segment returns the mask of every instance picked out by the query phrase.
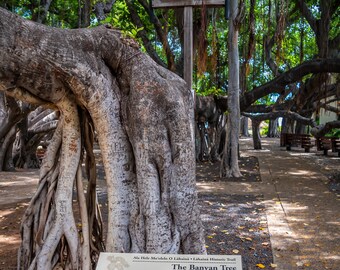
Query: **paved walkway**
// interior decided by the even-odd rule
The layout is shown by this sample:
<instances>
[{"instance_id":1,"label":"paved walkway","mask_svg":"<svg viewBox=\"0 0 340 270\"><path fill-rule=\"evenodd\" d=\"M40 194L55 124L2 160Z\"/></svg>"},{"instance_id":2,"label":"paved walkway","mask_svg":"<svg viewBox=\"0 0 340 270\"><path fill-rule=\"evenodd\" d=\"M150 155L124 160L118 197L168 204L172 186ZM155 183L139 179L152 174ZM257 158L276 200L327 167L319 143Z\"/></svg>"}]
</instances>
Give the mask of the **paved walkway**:
<instances>
[{"instance_id":1,"label":"paved walkway","mask_svg":"<svg viewBox=\"0 0 340 270\"><path fill-rule=\"evenodd\" d=\"M264 199L272 248L273 248L274 261L277 265L276 269L286 270L295 269L313 269L317 270L328 269L340 269L340 211L339 197L327 188L327 179L320 171L320 160L329 159L324 163L340 171L340 158L333 157L331 158L318 156L314 153L304 153L302 149L296 149L288 153L284 148L279 148L279 139L263 139L262 144L263 150L253 150L251 139L241 139L241 155L258 156L262 183L238 183L222 182L209 184L205 183L199 183L199 189L209 190L211 185L222 192L236 194L262 194Z\"/></svg>"}]
</instances>

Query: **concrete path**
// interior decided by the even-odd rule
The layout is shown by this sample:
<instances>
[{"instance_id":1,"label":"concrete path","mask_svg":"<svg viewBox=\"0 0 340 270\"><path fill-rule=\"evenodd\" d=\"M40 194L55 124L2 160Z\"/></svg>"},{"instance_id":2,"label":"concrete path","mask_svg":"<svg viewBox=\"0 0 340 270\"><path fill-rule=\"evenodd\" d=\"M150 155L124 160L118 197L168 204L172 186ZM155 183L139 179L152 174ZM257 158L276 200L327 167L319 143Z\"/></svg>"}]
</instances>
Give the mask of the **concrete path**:
<instances>
[{"instance_id":1,"label":"concrete path","mask_svg":"<svg viewBox=\"0 0 340 270\"><path fill-rule=\"evenodd\" d=\"M258 157L262 183L232 183L228 182L210 183L198 183L199 190L209 190L214 187L222 192L230 194L262 194L264 199L272 248L273 248L274 262L278 266L274 269L288 270L293 269L313 269L317 270L328 269L340 269L340 206L338 196L329 190L326 184L328 179L321 173L316 158L327 159L324 163L340 171L340 158L317 157L315 153L304 153L302 149L296 149L288 153L284 148L279 148L279 139L262 139L263 150L252 150L252 139L240 139L241 155Z\"/></svg>"}]
</instances>

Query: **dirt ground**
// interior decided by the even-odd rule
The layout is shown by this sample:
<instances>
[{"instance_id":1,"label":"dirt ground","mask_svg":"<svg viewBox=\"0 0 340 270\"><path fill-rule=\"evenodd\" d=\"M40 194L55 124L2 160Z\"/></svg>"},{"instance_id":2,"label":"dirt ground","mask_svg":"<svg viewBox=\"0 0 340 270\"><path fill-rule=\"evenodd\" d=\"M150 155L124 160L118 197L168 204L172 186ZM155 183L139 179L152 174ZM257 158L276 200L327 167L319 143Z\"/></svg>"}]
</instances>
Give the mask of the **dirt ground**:
<instances>
[{"instance_id":1,"label":"dirt ground","mask_svg":"<svg viewBox=\"0 0 340 270\"><path fill-rule=\"evenodd\" d=\"M235 254L242 255L245 269L252 269L247 266L255 265L259 262L269 264L272 262L272 256L264 208L260 197L249 195L211 194L199 193L199 201L202 218L206 233L206 242L208 254ZM37 183L38 175L38 171L17 171L19 172L0 173L0 184L1 190L0 209L0 269L15 269L16 265L16 254L20 239L19 231L21 218L29 202L29 197L33 193ZM257 158L253 157L241 158L240 164L241 170L244 176L236 181L249 182L260 181L260 176ZM197 164L198 181L218 181L218 164L204 163ZM105 188L102 184L99 193L99 198L100 202L103 206L103 217L107 217L105 206L106 199ZM100 174L102 176L102 168L99 168Z\"/></svg>"},{"instance_id":2,"label":"dirt ground","mask_svg":"<svg viewBox=\"0 0 340 270\"><path fill-rule=\"evenodd\" d=\"M246 187L250 183L261 185L260 166L256 156L241 156L240 166L243 177L238 179L225 179L219 180L218 176L219 172L218 164L204 163L197 164L197 180L199 187L199 202L202 219L205 229L208 254L231 255L242 255L243 269L260 269L262 265L271 270L275 267L268 225L265 205L261 194L253 194L245 192L224 192L218 191L218 183L225 182ZM37 185L38 177L38 170L22 171L14 172L0 172L0 270L16 269L16 255L20 240L19 230L21 218ZM331 191L338 192L338 177L331 171L324 171L330 178L329 187ZM99 186L99 200L103 206L104 218L106 217L105 203L106 197L104 181L101 180ZM203 189L206 185L217 187L212 189ZM320 162L328 162L323 157ZM97 170L102 175L102 167Z\"/></svg>"}]
</instances>

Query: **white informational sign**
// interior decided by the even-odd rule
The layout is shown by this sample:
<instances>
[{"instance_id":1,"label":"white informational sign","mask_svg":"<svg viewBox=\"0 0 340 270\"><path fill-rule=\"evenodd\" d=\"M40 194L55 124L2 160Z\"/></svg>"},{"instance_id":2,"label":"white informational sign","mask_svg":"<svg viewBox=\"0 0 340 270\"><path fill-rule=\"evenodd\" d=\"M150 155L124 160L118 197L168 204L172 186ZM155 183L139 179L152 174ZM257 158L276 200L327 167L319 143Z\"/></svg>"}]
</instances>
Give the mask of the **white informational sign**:
<instances>
[{"instance_id":1,"label":"white informational sign","mask_svg":"<svg viewBox=\"0 0 340 270\"><path fill-rule=\"evenodd\" d=\"M143 254L121 253L102 253L101 252L96 270L242 270L241 255L191 255L169 254Z\"/></svg>"}]
</instances>

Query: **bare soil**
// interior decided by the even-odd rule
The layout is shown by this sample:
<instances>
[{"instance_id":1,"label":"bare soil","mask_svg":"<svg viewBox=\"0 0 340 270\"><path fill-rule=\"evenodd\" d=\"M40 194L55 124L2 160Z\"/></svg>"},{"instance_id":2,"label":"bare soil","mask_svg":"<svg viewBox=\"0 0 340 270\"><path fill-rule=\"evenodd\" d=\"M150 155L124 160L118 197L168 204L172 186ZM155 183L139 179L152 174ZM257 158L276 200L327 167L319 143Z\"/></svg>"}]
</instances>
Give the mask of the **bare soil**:
<instances>
[{"instance_id":1,"label":"bare soil","mask_svg":"<svg viewBox=\"0 0 340 270\"><path fill-rule=\"evenodd\" d=\"M264 205L261 202L261 196L247 195L238 195L214 193L200 193L199 197L202 219L206 233L206 242L208 254L234 254L242 255L244 269L256 269L255 265L261 263L268 266L272 261L272 256ZM0 203L0 270L16 269L16 255L20 240L19 230L21 218L29 202L29 197L33 194L37 184L38 178L38 171L19 171L10 173L2 172L0 175L0 192L1 196ZM222 181L251 182L261 182L257 158L253 157L241 157L240 162L240 166L243 176L242 178L228 179L222 179ZM219 181L219 163L201 163L197 165L197 181ZM104 181L99 179L101 188L99 190L99 200L102 205L104 219L107 218L107 211L105 206L107 197L103 185ZM100 179L103 179L103 171L100 165L98 171Z\"/></svg>"}]
</instances>

